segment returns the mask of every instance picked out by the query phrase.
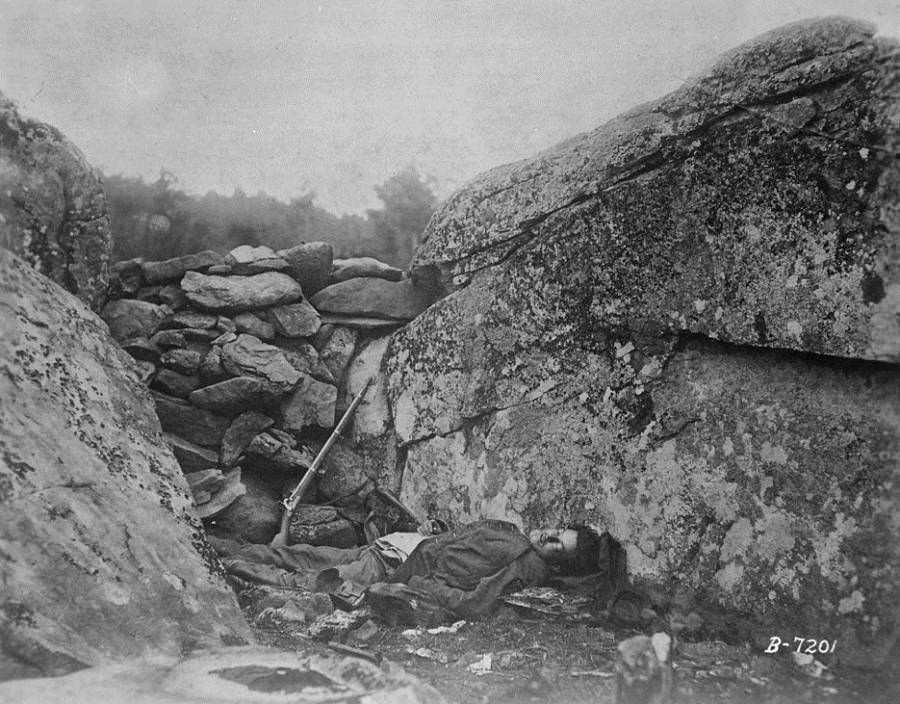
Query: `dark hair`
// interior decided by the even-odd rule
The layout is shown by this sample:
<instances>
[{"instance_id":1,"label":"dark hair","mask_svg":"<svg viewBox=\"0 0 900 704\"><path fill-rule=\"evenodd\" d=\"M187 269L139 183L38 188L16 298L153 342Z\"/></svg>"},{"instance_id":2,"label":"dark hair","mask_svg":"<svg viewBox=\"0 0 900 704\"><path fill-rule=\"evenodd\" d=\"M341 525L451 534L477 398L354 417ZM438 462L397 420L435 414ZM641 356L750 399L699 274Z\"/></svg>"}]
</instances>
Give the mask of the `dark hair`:
<instances>
[{"instance_id":1,"label":"dark hair","mask_svg":"<svg viewBox=\"0 0 900 704\"><path fill-rule=\"evenodd\" d=\"M563 568L567 574L576 575L585 575L600 572L600 562L602 546L602 539L593 529L581 524L577 524L568 527L568 529L575 530L577 534L575 553L571 560L566 561Z\"/></svg>"}]
</instances>

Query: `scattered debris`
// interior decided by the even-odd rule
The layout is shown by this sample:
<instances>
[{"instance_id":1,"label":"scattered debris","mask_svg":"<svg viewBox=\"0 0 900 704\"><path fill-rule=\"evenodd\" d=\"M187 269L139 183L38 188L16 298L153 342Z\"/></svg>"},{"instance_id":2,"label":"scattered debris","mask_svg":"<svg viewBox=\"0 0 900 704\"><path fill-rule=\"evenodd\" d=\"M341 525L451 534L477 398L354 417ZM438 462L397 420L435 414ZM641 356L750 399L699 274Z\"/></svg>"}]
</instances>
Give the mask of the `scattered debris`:
<instances>
[{"instance_id":1,"label":"scattered debris","mask_svg":"<svg viewBox=\"0 0 900 704\"><path fill-rule=\"evenodd\" d=\"M451 633L449 634L456 634L467 622L464 620L459 620L448 626L440 626L427 629L427 633L434 635Z\"/></svg>"},{"instance_id":2,"label":"scattered debris","mask_svg":"<svg viewBox=\"0 0 900 704\"><path fill-rule=\"evenodd\" d=\"M328 641L335 640L341 640L354 630L370 619L371 614L367 608L351 612L338 610L328 615L321 616L311 623L308 629L309 636L315 639Z\"/></svg>"},{"instance_id":3,"label":"scattered debris","mask_svg":"<svg viewBox=\"0 0 900 704\"><path fill-rule=\"evenodd\" d=\"M449 656L445 653L434 650L430 648L424 647L415 648L411 646L407 646L406 652L417 657L438 662L441 664L448 664L450 660Z\"/></svg>"},{"instance_id":4,"label":"scattered debris","mask_svg":"<svg viewBox=\"0 0 900 704\"><path fill-rule=\"evenodd\" d=\"M377 634L381 632L381 629L373 620L369 619L358 628L350 632L349 636L352 640L365 643L373 639Z\"/></svg>"},{"instance_id":5,"label":"scattered debris","mask_svg":"<svg viewBox=\"0 0 900 704\"><path fill-rule=\"evenodd\" d=\"M467 670L477 675L483 675L492 671L493 661L493 653L486 653L481 656L479 660L468 665Z\"/></svg>"},{"instance_id":6,"label":"scattered debris","mask_svg":"<svg viewBox=\"0 0 900 704\"><path fill-rule=\"evenodd\" d=\"M810 654L806 653L801 653L794 651L792 655L793 662L803 674L813 678L829 680L833 679L833 674L829 672L827 666L816 659Z\"/></svg>"},{"instance_id":7,"label":"scattered debris","mask_svg":"<svg viewBox=\"0 0 900 704\"><path fill-rule=\"evenodd\" d=\"M309 623L320 617L331 615L334 611L331 601L327 595L319 593L310 593L287 597L280 606L265 606L254 619L254 624L258 626L283 626Z\"/></svg>"},{"instance_id":8,"label":"scattered debris","mask_svg":"<svg viewBox=\"0 0 900 704\"><path fill-rule=\"evenodd\" d=\"M503 602L519 611L538 613L557 617L561 616L571 620L588 619L593 617L586 611L586 607L591 603L591 598L564 593L550 587L531 587L503 597Z\"/></svg>"},{"instance_id":9,"label":"scattered debris","mask_svg":"<svg viewBox=\"0 0 900 704\"><path fill-rule=\"evenodd\" d=\"M377 665L380 665L383 659L380 653L373 652L353 647L334 641L329 641L328 647L342 654L364 659Z\"/></svg>"},{"instance_id":10,"label":"scattered debris","mask_svg":"<svg viewBox=\"0 0 900 704\"><path fill-rule=\"evenodd\" d=\"M666 633L656 633L651 637L640 635L631 637L621 642L618 647L618 657L616 663L616 704L666 704L671 701L673 690L673 675L671 657L672 638Z\"/></svg>"}]
</instances>

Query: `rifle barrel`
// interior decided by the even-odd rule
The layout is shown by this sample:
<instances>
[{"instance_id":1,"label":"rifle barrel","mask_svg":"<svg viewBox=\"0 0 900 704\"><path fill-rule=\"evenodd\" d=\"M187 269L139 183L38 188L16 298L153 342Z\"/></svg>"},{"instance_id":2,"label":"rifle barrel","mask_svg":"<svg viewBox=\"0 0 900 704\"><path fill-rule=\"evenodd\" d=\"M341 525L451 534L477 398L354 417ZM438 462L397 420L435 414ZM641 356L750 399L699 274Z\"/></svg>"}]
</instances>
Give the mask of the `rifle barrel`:
<instances>
[{"instance_id":1,"label":"rifle barrel","mask_svg":"<svg viewBox=\"0 0 900 704\"><path fill-rule=\"evenodd\" d=\"M329 437L300 481L290 495L283 503L286 510L291 514L295 509L300 499L326 457L328 452L340 435L374 379L370 377L362 388L353 399Z\"/></svg>"}]
</instances>

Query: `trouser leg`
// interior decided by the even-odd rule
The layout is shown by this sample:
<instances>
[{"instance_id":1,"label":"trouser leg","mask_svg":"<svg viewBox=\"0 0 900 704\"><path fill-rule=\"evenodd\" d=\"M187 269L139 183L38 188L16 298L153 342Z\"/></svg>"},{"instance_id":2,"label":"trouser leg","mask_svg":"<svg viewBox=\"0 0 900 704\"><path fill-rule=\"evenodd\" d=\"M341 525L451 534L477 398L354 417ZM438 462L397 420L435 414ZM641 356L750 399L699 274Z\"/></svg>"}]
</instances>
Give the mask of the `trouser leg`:
<instances>
[{"instance_id":1,"label":"trouser leg","mask_svg":"<svg viewBox=\"0 0 900 704\"><path fill-rule=\"evenodd\" d=\"M277 547L273 547L265 545L249 545L242 548L231 557L244 561L270 565L289 570L311 570L316 571L350 563L360 559L364 552L368 550L368 546L353 548L335 548L327 546L296 545Z\"/></svg>"}]
</instances>

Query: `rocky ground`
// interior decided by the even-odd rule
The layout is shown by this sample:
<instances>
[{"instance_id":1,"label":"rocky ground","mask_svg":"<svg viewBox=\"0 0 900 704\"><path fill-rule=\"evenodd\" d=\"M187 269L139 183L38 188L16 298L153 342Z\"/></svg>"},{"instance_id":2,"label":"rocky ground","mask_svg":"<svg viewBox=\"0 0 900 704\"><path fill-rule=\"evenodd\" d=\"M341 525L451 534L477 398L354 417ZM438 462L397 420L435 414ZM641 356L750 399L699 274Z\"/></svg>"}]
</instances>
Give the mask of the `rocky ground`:
<instances>
[{"instance_id":1,"label":"rocky ground","mask_svg":"<svg viewBox=\"0 0 900 704\"><path fill-rule=\"evenodd\" d=\"M490 619L462 624L456 632L437 633L367 622L344 638L347 644L401 664L411 673L437 688L449 701L461 704L510 704L517 702L582 704L615 701L615 665L617 644L637 631L613 627L599 620L576 621L518 612L506 606ZM790 702L809 702L885 704L896 702L900 688L899 673L872 673L833 665L816 677L801 670L787 653L767 655L758 649L715 641L679 642L674 660L677 702L711 702L783 704ZM311 647L329 651L329 645L311 638L305 631L282 626L256 627L260 642L286 649Z\"/></svg>"}]
</instances>

